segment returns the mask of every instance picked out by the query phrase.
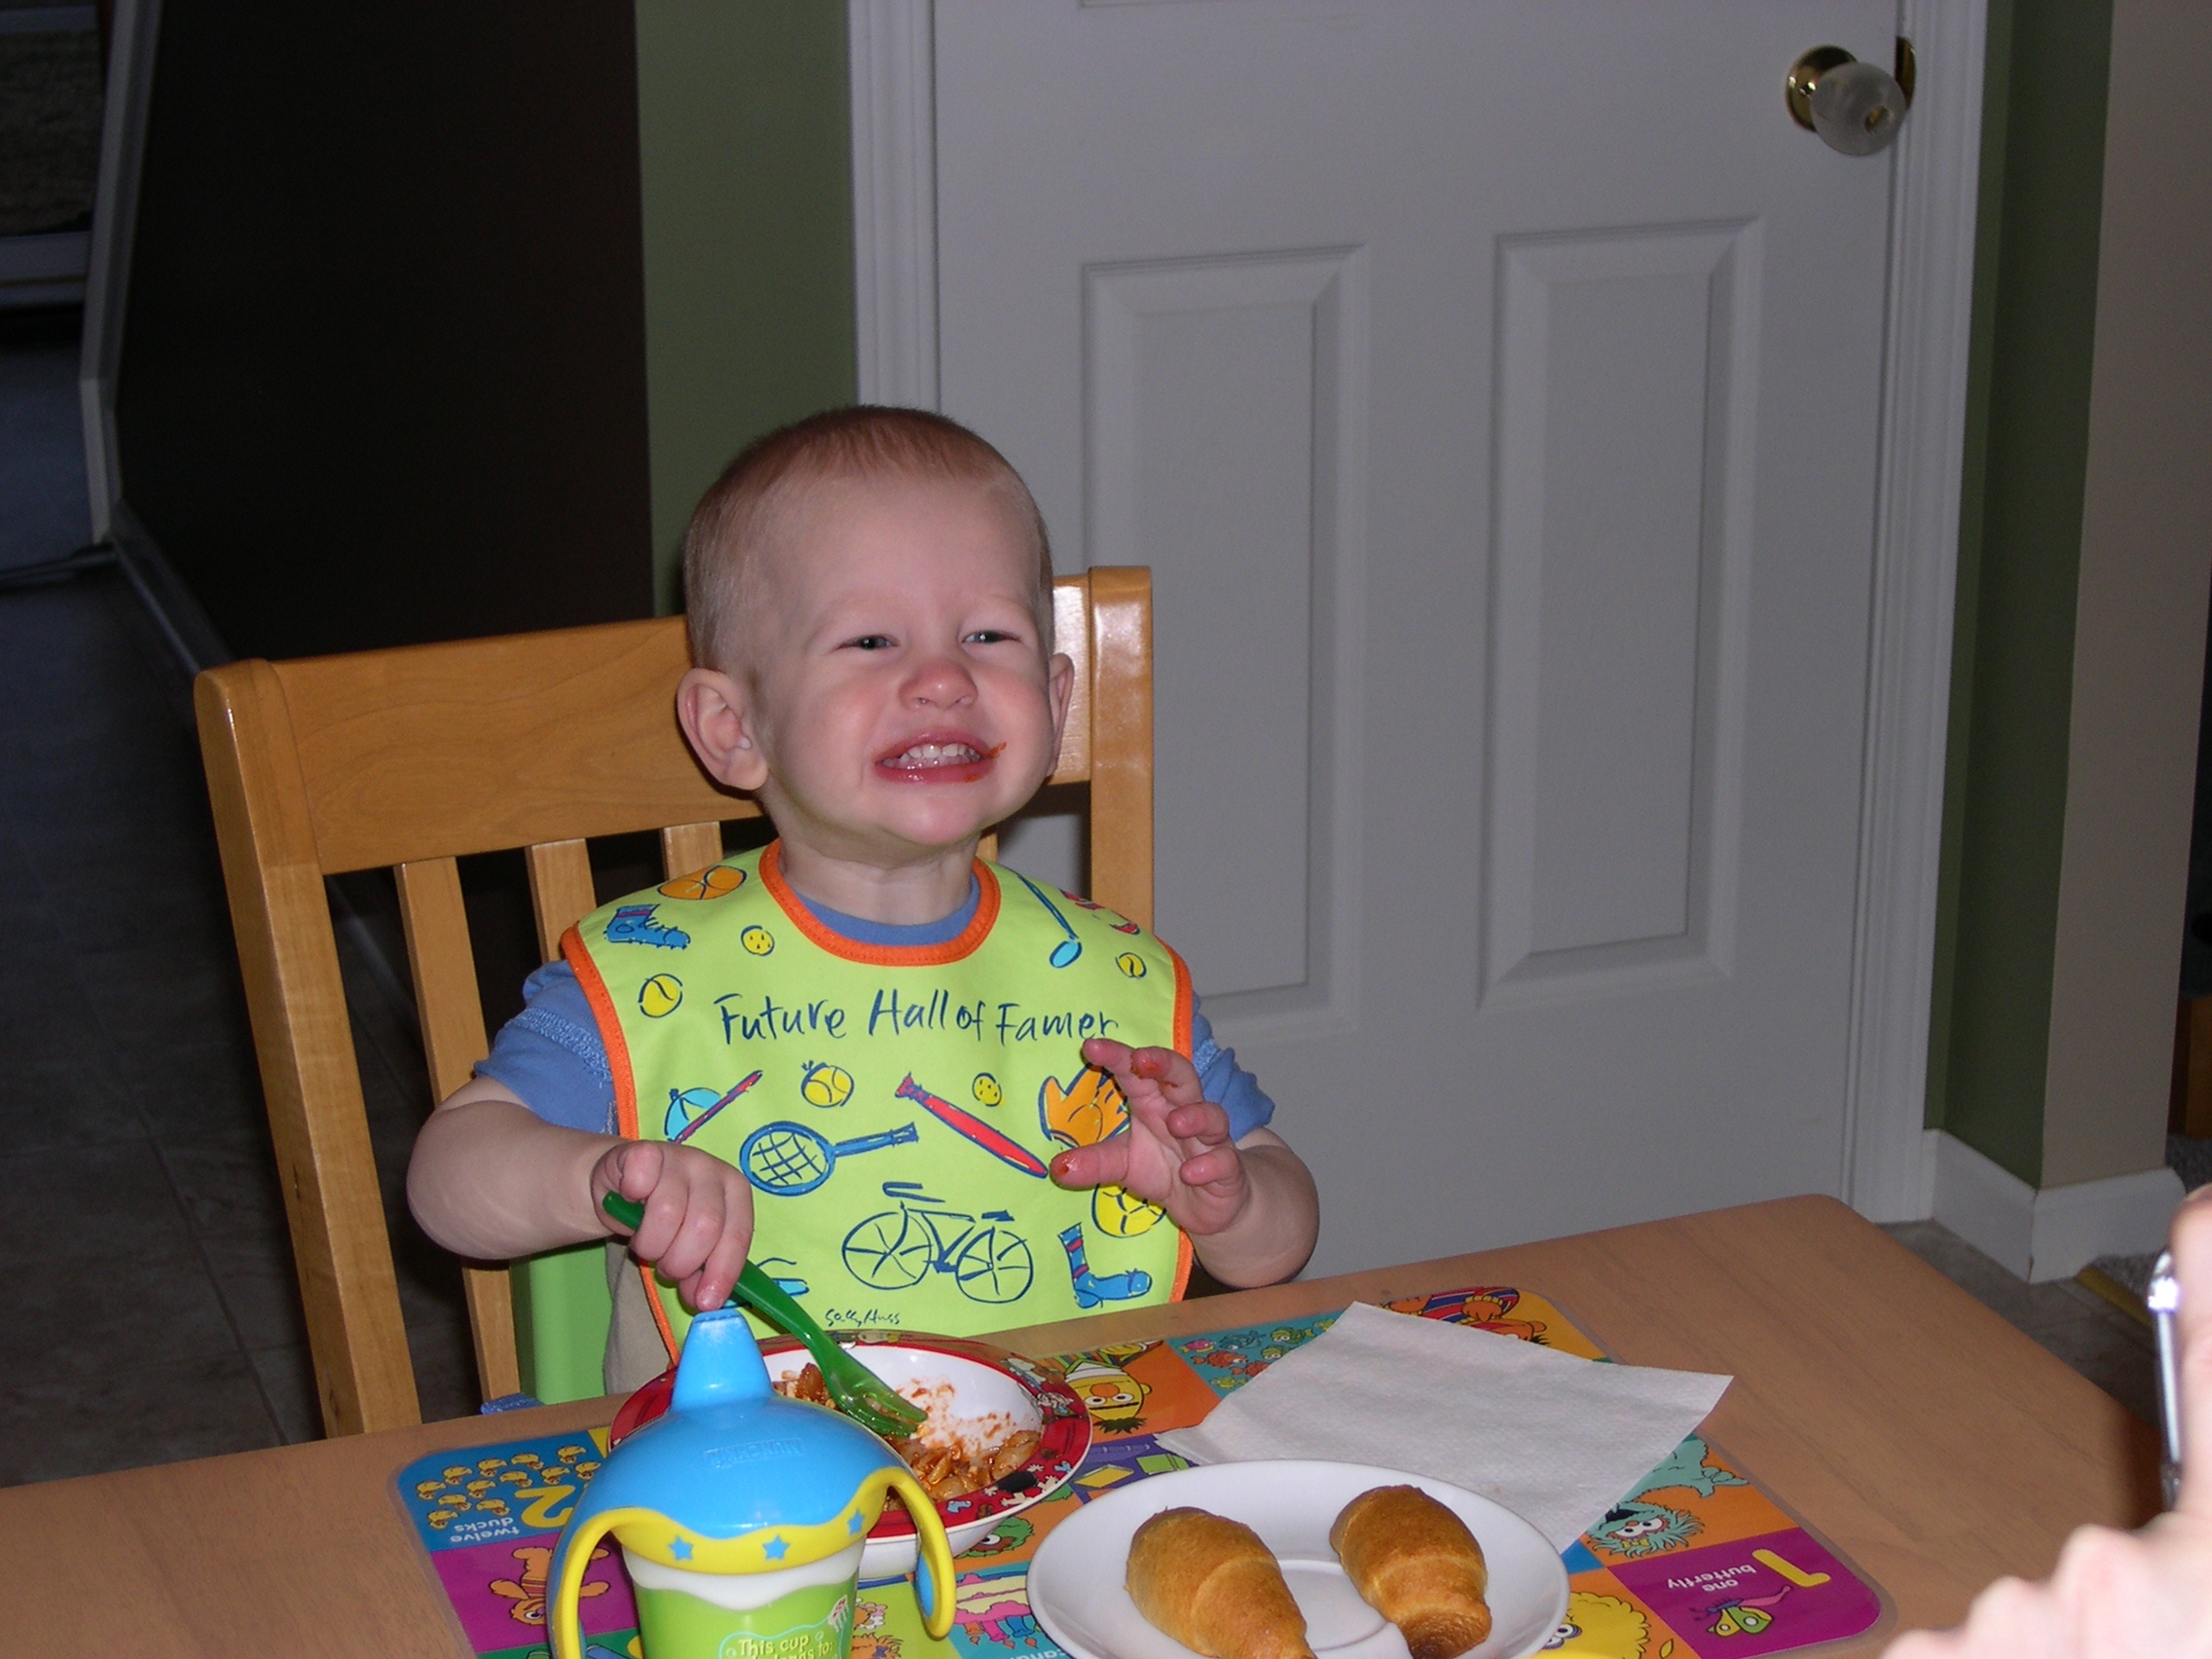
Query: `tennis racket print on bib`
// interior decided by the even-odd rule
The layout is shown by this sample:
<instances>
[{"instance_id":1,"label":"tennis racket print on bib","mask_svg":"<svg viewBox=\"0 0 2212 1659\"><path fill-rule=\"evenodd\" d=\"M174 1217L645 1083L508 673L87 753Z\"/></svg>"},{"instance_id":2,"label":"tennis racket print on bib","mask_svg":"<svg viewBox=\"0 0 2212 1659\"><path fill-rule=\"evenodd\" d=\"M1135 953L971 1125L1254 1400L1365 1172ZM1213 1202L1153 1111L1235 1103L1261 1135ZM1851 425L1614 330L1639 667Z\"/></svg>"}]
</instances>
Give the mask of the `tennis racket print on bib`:
<instances>
[{"instance_id":1,"label":"tennis racket print on bib","mask_svg":"<svg viewBox=\"0 0 2212 1659\"><path fill-rule=\"evenodd\" d=\"M914 1124L906 1124L890 1130L834 1142L803 1124L787 1120L764 1124L748 1134L739 1149L737 1163L752 1184L769 1195L793 1198L812 1192L828 1180L840 1158L913 1143L919 1138Z\"/></svg>"}]
</instances>

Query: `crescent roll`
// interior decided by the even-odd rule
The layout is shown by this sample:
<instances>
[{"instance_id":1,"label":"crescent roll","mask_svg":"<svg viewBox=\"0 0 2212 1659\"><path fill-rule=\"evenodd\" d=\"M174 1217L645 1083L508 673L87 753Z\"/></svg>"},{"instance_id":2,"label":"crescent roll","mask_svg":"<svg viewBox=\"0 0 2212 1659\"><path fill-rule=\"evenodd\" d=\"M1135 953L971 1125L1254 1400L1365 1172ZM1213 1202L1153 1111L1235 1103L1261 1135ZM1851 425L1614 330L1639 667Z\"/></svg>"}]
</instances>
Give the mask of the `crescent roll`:
<instances>
[{"instance_id":1,"label":"crescent roll","mask_svg":"<svg viewBox=\"0 0 2212 1659\"><path fill-rule=\"evenodd\" d=\"M1414 1659L1452 1659L1486 1639L1493 1625L1486 1600L1488 1569L1479 1544L1457 1514L1414 1486L1387 1486L1364 1492L1345 1507L1331 1529L1330 1539L1352 1585L1369 1604L1402 1631Z\"/></svg>"},{"instance_id":2,"label":"crescent roll","mask_svg":"<svg viewBox=\"0 0 2212 1659\"><path fill-rule=\"evenodd\" d=\"M1141 1614L1156 1628L1207 1659L1315 1659L1306 1638L1306 1622L1272 1554L1250 1527L1196 1508L1168 1509L1147 1520L1131 1538L1124 1584Z\"/></svg>"}]
</instances>

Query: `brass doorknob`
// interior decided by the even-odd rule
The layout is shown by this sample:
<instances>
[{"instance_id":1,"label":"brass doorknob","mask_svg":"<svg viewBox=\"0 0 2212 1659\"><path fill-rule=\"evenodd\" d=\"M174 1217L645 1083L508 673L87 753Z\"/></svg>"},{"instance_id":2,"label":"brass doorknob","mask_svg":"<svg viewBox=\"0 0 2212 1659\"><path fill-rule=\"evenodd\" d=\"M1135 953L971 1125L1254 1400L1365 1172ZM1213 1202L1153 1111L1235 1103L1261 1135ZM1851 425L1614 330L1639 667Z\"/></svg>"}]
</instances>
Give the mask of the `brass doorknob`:
<instances>
[{"instance_id":1,"label":"brass doorknob","mask_svg":"<svg viewBox=\"0 0 2212 1659\"><path fill-rule=\"evenodd\" d=\"M1786 79L1786 104L1794 120L1841 154L1858 157L1876 154L1893 142L1911 102L1914 62L1911 44L1900 37L1897 43L1897 75L1860 59L1838 46L1822 46L1805 53L1791 65Z\"/></svg>"}]
</instances>

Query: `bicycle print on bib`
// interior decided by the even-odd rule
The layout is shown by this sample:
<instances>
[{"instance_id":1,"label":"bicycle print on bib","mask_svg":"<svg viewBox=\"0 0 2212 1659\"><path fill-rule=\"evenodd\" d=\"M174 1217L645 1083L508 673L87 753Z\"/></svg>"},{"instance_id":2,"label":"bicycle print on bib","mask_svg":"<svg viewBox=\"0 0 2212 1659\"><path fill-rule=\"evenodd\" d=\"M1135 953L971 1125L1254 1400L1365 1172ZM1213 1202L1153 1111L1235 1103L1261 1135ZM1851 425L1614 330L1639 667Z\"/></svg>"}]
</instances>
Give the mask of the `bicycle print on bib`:
<instances>
[{"instance_id":1,"label":"bicycle print on bib","mask_svg":"<svg viewBox=\"0 0 2212 1659\"><path fill-rule=\"evenodd\" d=\"M783 882L774 844L595 910L562 941L597 1015L614 1075L618 1125L625 1136L695 1144L740 1168L754 1189L756 1227L751 1258L828 1326L971 1333L1177 1297L1189 1271L1190 1243L1161 1210L1116 1188L1063 1191L1049 1179L1052 1155L1122 1131L1127 1107L1111 1077L1081 1059L1081 1043L1095 1036L1190 1051L1189 974L1172 950L1113 911L978 861L977 912L959 937L929 947L862 945L829 930ZM672 1355L689 1319L672 1290L646 1275Z\"/></svg>"}]
</instances>

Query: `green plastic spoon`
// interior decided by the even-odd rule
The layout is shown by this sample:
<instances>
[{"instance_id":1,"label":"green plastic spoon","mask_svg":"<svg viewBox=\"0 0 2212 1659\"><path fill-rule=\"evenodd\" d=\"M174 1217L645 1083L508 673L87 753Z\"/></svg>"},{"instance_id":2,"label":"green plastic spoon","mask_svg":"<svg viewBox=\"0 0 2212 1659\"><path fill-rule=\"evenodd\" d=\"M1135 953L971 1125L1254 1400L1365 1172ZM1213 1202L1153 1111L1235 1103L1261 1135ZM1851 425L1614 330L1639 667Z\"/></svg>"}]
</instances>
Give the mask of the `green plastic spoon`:
<instances>
[{"instance_id":1,"label":"green plastic spoon","mask_svg":"<svg viewBox=\"0 0 2212 1659\"><path fill-rule=\"evenodd\" d=\"M885 1438L903 1438L927 1421L927 1411L903 1398L838 1346L829 1333L768 1275L749 1262L739 1272L733 1300L743 1300L801 1342L815 1359L830 1396L847 1415ZM605 1212L634 1232L644 1222L644 1205L610 1192L601 1199Z\"/></svg>"}]
</instances>

